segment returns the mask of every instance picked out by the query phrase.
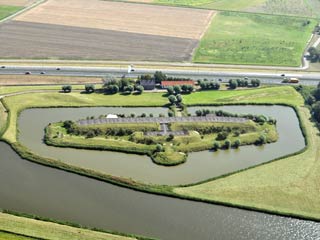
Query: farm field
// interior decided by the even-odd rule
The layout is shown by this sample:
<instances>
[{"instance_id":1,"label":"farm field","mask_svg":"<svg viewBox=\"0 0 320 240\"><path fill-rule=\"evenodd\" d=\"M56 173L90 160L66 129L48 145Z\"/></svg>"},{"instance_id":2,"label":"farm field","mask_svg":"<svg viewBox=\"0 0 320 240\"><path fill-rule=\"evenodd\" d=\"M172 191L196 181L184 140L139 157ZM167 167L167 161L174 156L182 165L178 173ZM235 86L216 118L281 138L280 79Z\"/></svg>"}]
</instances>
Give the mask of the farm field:
<instances>
[{"instance_id":1,"label":"farm field","mask_svg":"<svg viewBox=\"0 0 320 240\"><path fill-rule=\"evenodd\" d=\"M0 75L0 94L1 92L2 86L23 85L36 85L57 84L75 84L96 83L102 83L101 78L97 77L75 77L59 76L55 76L23 75L18 75L20 76L12 75ZM32 86L28 86L26 87L32 89ZM24 90L25 87L20 88Z\"/></svg>"},{"instance_id":2,"label":"farm field","mask_svg":"<svg viewBox=\"0 0 320 240\"><path fill-rule=\"evenodd\" d=\"M209 10L190 9L148 5L144 4L134 4L118 2L114 2L95 0L90 1L90 5L88 5L86 0L71 0L67 1L59 0L50 0L18 16L15 20L19 21L46 24L52 24L72 27L91 28L102 30L110 30L131 33L145 34L161 36L194 39L199 39L209 23L214 12Z\"/></svg>"},{"instance_id":3,"label":"farm field","mask_svg":"<svg viewBox=\"0 0 320 240\"><path fill-rule=\"evenodd\" d=\"M126 60L131 61L135 60L156 61L182 61L191 59L191 53L197 44L198 40L140 34L98 29L72 27L57 25L13 21L0 26L0 38L4 41L0 48L0 55L4 58L23 58L28 59L32 58L53 59L60 59L115 60Z\"/></svg>"},{"instance_id":4,"label":"farm field","mask_svg":"<svg viewBox=\"0 0 320 240\"><path fill-rule=\"evenodd\" d=\"M210 62L229 64L241 64L266 65L299 66L301 63L301 56L304 50L305 46L311 35L312 30L316 23L313 19L309 24L306 24L306 19L300 18L252 14L229 12L222 12L217 15L202 40L193 58L194 62L205 63L212 63Z\"/></svg>"},{"instance_id":5,"label":"farm field","mask_svg":"<svg viewBox=\"0 0 320 240\"><path fill-rule=\"evenodd\" d=\"M26 6L31 4L37 1L35 0L0 0L0 5L13 6Z\"/></svg>"}]
</instances>

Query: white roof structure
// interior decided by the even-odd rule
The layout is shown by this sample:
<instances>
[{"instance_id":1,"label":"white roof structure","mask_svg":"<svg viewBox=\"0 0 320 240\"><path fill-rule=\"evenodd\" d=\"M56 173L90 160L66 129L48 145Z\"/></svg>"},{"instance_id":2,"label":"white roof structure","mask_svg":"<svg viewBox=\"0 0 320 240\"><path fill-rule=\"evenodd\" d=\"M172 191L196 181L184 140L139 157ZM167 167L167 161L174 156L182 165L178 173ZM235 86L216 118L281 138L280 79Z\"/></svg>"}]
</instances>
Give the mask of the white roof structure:
<instances>
[{"instance_id":1,"label":"white roof structure","mask_svg":"<svg viewBox=\"0 0 320 240\"><path fill-rule=\"evenodd\" d=\"M114 114L108 114L106 118L109 119L114 119L118 118L118 116Z\"/></svg>"}]
</instances>

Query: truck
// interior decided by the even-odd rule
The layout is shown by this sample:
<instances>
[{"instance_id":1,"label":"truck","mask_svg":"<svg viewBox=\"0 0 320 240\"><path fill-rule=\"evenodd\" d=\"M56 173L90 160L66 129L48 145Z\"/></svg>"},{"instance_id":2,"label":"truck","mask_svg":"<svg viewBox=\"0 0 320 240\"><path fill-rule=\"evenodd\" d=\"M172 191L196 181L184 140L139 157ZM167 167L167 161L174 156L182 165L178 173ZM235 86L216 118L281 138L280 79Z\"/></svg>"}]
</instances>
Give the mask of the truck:
<instances>
[{"instance_id":1,"label":"truck","mask_svg":"<svg viewBox=\"0 0 320 240\"><path fill-rule=\"evenodd\" d=\"M294 77L290 77L292 78L284 78L282 82L283 83L299 83L299 79Z\"/></svg>"}]
</instances>

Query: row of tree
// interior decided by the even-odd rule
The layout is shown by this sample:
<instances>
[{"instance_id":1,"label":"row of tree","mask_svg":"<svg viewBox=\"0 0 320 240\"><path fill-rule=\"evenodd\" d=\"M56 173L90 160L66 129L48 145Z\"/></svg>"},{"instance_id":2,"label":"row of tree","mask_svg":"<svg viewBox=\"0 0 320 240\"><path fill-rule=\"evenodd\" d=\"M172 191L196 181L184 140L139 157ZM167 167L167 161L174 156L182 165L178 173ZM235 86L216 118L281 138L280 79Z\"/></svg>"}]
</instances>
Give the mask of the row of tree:
<instances>
[{"instance_id":1,"label":"row of tree","mask_svg":"<svg viewBox=\"0 0 320 240\"><path fill-rule=\"evenodd\" d=\"M229 82L229 88L232 89L236 89L238 87L259 87L261 83L262 82L258 79L251 79L250 84L249 81L246 79L230 79Z\"/></svg>"},{"instance_id":2,"label":"row of tree","mask_svg":"<svg viewBox=\"0 0 320 240\"><path fill-rule=\"evenodd\" d=\"M183 93L192 93L194 89L194 86L190 85L184 85L180 86L178 85L174 85L176 86L171 86L167 87L167 91L169 95L175 95Z\"/></svg>"}]
</instances>

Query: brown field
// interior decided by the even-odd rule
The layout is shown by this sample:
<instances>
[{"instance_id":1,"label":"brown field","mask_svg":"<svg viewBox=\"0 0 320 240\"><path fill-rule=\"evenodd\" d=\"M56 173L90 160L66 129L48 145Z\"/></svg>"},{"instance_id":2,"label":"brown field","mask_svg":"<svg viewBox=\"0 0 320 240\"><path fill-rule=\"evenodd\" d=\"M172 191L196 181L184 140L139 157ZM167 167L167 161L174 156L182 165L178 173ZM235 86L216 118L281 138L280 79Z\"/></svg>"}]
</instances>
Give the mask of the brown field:
<instances>
[{"instance_id":1,"label":"brown field","mask_svg":"<svg viewBox=\"0 0 320 240\"><path fill-rule=\"evenodd\" d=\"M16 6L26 6L30 5L36 1L37 0L0 0L0 5Z\"/></svg>"},{"instance_id":2,"label":"brown field","mask_svg":"<svg viewBox=\"0 0 320 240\"><path fill-rule=\"evenodd\" d=\"M159 36L104 30L89 28L81 28L58 25L33 23L16 21L12 21L0 25L0 37L1 41L0 50L0 54L1 58L22 58L29 59L33 58L49 59L61 59L114 60L125 60L132 61L136 60L153 61L186 61L191 59L192 50L197 46L198 41L193 39L189 39Z\"/></svg>"},{"instance_id":3,"label":"brown field","mask_svg":"<svg viewBox=\"0 0 320 240\"><path fill-rule=\"evenodd\" d=\"M0 86L21 85L36 85L57 84L75 84L96 83L102 83L102 82L101 78L97 77L78 77L56 76L44 76L22 75L18 76L14 75L0 75Z\"/></svg>"},{"instance_id":4,"label":"brown field","mask_svg":"<svg viewBox=\"0 0 320 240\"><path fill-rule=\"evenodd\" d=\"M175 37L195 39L199 39L205 30L211 19L214 12L208 10L190 9L140 4L94 0L90 0L90 5L87 0L48 0L48 1L18 16L15 20L27 22L51 24L78 27L91 28L153 35Z\"/></svg>"}]
</instances>

